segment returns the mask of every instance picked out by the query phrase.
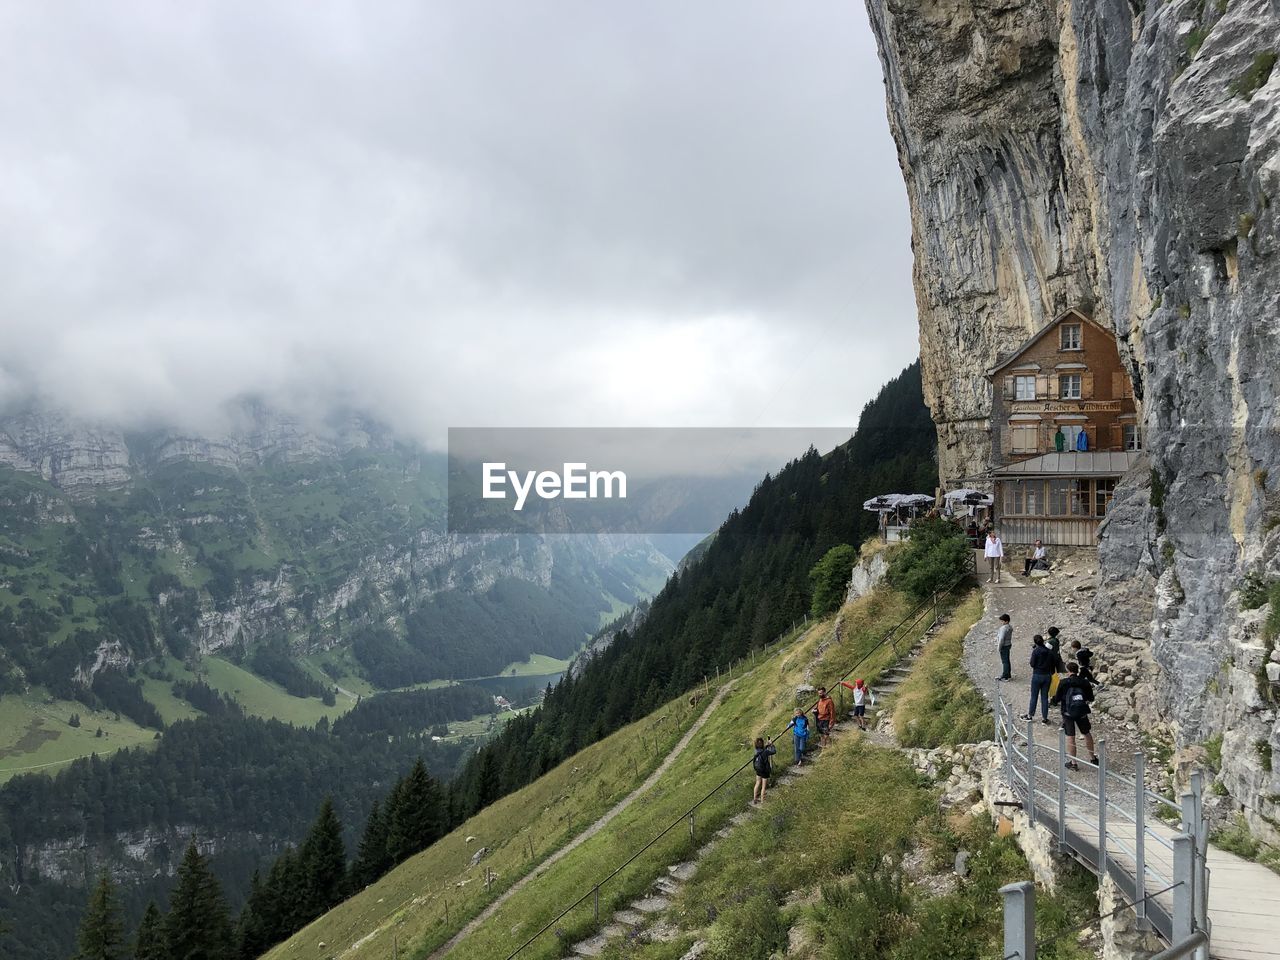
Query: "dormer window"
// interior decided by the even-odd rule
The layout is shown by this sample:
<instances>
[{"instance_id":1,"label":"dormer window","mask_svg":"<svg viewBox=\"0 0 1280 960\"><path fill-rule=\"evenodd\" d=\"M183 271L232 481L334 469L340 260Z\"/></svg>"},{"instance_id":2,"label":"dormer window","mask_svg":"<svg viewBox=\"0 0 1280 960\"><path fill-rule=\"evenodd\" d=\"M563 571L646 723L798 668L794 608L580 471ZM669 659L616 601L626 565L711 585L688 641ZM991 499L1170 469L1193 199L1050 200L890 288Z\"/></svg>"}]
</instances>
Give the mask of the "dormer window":
<instances>
[{"instance_id":1,"label":"dormer window","mask_svg":"<svg viewBox=\"0 0 1280 960\"><path fill-rule=\"evenodd\" d=\"M1082 349L1082 325L1078 323L1062 323L1060 327L1060 350L1067 351L1077 351Z\"/></svg>"}]
</instances>

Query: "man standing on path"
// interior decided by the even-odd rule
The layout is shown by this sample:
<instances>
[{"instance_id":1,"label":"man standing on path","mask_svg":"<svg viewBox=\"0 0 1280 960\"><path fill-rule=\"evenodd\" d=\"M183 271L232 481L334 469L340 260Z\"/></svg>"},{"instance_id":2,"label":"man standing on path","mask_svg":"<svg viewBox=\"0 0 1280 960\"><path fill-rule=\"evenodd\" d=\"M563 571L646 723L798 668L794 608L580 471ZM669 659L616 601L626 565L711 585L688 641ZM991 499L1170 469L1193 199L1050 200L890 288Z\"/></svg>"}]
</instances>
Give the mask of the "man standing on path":
<instances>
[{"instance_id":1,"label":"man standing on path","mask_svg":"<svg viewBox=\"0 0 1280 960\"><path fill-rule=\"evenodd\" d=\"M996 531L992 529L987 536L984 548L984 554L989 564L989 583L999 583L1001 561L1004 555L1003 545Z\"/></svg>"},{"instance_id":2,"label":"man standing on path","mask_svg":"<svg viewBox=\"0 0 1280 960\"><path fill-rule=\"evenodd\" d=\"M996 679L1000 681L1011 681L1011 650L1013 643L1013 633L1009 614L1002 614L999 618L1001 625L997 633L997 639L1002 668L1002 674Z\"/></svg>"},{"instance_id":3,"label":"man standing on path","mask_svg":"<svg viewBox=\"0 0 1280 960\"><path fill-rule=\"evenodd\" d=\"M819 687L818 692L817 712L818 724L818 729L821 739L821 746L827 746L830 742L830 733L835 721L835 707L834 702L827 693L825 687Z\"/></svg>"},{"instance_id":4,"label":"man standing on path","mask_svg":"<svg viewBox=\"0 0 1280 960\"><path fill-rule=\"evenodd\" d=\"M1021 716L1021 720L1031 720L1036 710L1037 699L1041 704L1042 723L1049 724L1048 712L1050 693L1049 689L1054 675L1054 656L1045 645L1044 637L1038 634L1033 637L1033 647L1030 659L1032 673L1030 689L1030 700L1027 713Z\"/></svg>"}]
</instances>

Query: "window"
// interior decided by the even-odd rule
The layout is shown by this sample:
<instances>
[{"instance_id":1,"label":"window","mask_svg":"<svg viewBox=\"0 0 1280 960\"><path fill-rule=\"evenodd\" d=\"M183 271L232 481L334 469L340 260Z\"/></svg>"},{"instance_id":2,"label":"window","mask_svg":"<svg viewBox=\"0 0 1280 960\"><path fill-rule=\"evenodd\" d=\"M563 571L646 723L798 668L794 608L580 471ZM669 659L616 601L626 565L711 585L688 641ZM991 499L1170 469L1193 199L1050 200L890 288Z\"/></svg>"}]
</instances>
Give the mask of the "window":
<instances>
[{"instance_id":1,"label":"window","mask_svg":"<svg viewBox=\"0 0 1280 960\"><path fill-rule=\"evenodd\" d=\"M1078 400L1082 398L1082 375L1078 373L1059 375L1059 398L1065 400Z\"/></svg>"},{"instance_id":2,"label":"window","mask_svg":"<svg viewBox=\"0 0 1280 960\"><path fill-rule=\"evenodd\" d=\"M1064 439L1061 450L1065 452L1074 451L1078 449L1078 439L1080 434L1085 431L1085 426L1078 424L1059 424L1057 429L1063 434ZM1054 450L1058 450L1057 441L1055 436Z\"/></svg>"},{"instance_id":3,"label":"window","mask_svg":"<svg viewBox=\"0 0 1280 960\"><path fill-rule=\"evenodd\" d=\"M1055 517L1088 516L1090 511L1089 481L1076 479L1061 479L1048 481L1049 493L1048 514Z\"/></svg>"},{"instance_id":4,"label":"window","mask_svg":"<svg viewBox=\"0 0 1280 960\"><path fill-rule=\"evenodd\" d=\"M1095 515L1099 517L1105 516L1113 498L1117 481L1114 477L1095 480Z\"/></svg>"},{"instance_id":5,"label":"window","mask_svg":"<svg viewBox=\"0 0 1280 960\"><path fill-rule=\"evenodd\" d=\"M1015 399L1019 401L1028 401L1036 399L1036 379L1034 375L1031 376L1019 376L1015 377Z\"/></svg>"},{"instance_id":6,"label":"window","mask_svg":"<svg viewBox=\"0 0 1280 960\"><path fill-rule=\"evenodd\" d=\"M1124 424L1123 429L1123 448L1128 451L1137 451L1142 449L1142 441L1141 430L1137 424Z\"/></svg>"},{"instance_id":7,"label":"window","mask_svg":"<svg viewBox=\"0 0 1280 960\"><path fill-rule=\"evenodd\" d=\"M1009 426L1011 437L1010 453L1031 453L1038 452L1039 446L1039 422L1011 422Z\"/></svg>"},{"instance_id":8,"label":"window","mask_svg":"<svg viewBox=\"0 0 1280 960\"><path fill-rule=\"evenodd\" d=\"M1068 350L1078 350L1082 349L1082 328L1080 324L1069 324L1065 323L1060 326L1060 349L1065 351Z\"/></svg>"},{"instance_id":9,"label":"window","mask_svg":"<svg viewBox=\"0 0 1280 960\"><path fill-rule=\"evenodd\" d=\"M1043 505L1043 481L1015 481L1004 482L1003 512L1004 516L1035 516L1041 514Z\"/></svg>"}]
</instances>

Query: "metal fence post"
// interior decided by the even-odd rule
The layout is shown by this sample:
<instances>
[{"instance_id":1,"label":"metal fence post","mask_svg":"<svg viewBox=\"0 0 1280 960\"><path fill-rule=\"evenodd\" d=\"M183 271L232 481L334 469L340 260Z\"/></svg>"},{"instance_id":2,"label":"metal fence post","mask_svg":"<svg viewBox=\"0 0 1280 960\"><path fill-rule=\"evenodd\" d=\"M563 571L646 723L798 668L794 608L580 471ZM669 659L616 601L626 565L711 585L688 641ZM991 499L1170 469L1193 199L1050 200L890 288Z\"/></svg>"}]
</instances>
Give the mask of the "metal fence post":
<instances>
[{"instance_id":1,"label":"metal fence post","mask_svg":"<svg viewBox=\"0 0 1280 960\"><path fill-rule=\"evenodd\" d=\"M1203 770L1197 769L1191 772L1189 780L1193 799L1194 827L1194 867L1195 877L1193 910L1196 929L1208 932L1209 924L1207 907L1208 899L1208 867L1207 860L1208 826L1204 815L1203 800ZM1200 946L1194 955L1197 960L1208 960L1208 946Z\"/></svg>"},{"instance_id":2,"label":"metal fence post","mask_svg":"<svg viewBox=\"0 0 1280 960\"><path fill-rule=\"evenodd\" d=\"M1057 815L1059 839L1060 844L1065 845L1067 837L1066 820L1066 765L1067 759L1065 730L1059 727L1059 759L1057 776L1058 780L1058 811Z\"/></svg>"},{"instance_id":3,"label":"metal fence post","mask_svg":"<svg viewBox=\"0 0 1280 960\"><path fill-rule=\"evenodd\" d=\"M1147 908L1145 897L1145 796L1146 792L1145 779L1145 757L1141 751L1135 751L1134 758L1136 800L1134 816L1135 828L1135 868L1136 890L1135 910L1138 929L1148 929Z\"/></svg>"},{"instance_id":4,"label":"metal fence post","mask_svg":"<svg viewBox=\"0 0 1280 960\"><path fill-rule=\"evenodd\" d=\"M999 891L1003 897L1004 941L1003 957L1016 957L1020 960L1035 960L1035 889L1032 881L1023 881L1003 886Z\"/></svg>"},{"instance_id":5,"label":"metal fence post","mask_svg":"<svg viewBox=\"0 0 1280 960\"><path fill-rule=\"evenodd\" d=\"M1030 821L1035 823L1035 811L1036 807L1035 788L1034 737L1034 720L1029 718L1026 722L1027 752L1027 814Z\"/></svg>"},{"instance_id":6,"label":"metal fence post","mask_svg":"<svg viewBox=\"0 0 1280 960\"><path fill-rule=\"evenodd\" d=\"M1105 741L1099 740L1097 744L1098 766L1098 863L1100 875L1106 876L1107 868L1107 842L1106 838L1107 808L1106 760Z\"/></svg>"},{"instance_id":7,"label":"metal fence post","mask_svg":"<svg viewBox=\"0 0 1280 960\"><path fill-rule=\"evenodd\" d=\"M1181 941L1192 934L1192 925L1194 840L1186 832L1175 836L1172 841L1174 857L1173 880L1176 885L1173 890L1173 908L1171 942Z\"/></svg>"}]
</instances>

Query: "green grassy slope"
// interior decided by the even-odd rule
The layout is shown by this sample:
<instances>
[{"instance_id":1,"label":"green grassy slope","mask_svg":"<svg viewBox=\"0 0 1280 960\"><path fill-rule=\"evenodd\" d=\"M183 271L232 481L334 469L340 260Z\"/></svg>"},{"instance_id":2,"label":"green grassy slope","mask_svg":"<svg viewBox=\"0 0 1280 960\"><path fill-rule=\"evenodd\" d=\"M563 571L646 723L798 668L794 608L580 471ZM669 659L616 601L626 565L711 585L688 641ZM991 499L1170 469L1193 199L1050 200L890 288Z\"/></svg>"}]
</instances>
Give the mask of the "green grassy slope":
<instances>
[{"instance_id":1,"label":"green grassy slope","mask_svg":"<svg viewBox=\"0 0 1280 960\"><path fill-rule=\"evenodd\" d=\"M807 680L835 679L861 658L910 607L899 594L882 590L844 609L843 642L828 649L818 664L813 651L832 640L832 621L815 626L800 641L759 662L736 680L735 686L660 782L608 826L512 897L455 951L455 956L480 959L504 957L736 770L750 755L750 740L782 730L794 706L796 685ZM439 845L400 867L269 954L273 958L317 958L338 954L367 937L351 957L386 955L386 940L394 933L403 956L425 957L544 855L521 864L519 848L531 812L542 811L554 783L572 783L576 792L620 794L643 778L615 760L647 739L643 725L680 709L681 699L569 760L548 775L483 811ZM687 827L682 824L601 889L601 911L617 908L644 889L665 866L688 854L691 844ZM743 807L751 784L747 771L700 806L696 816L697 836L703 839ZM556 923L565 941L588 934L593 924L589 903ZM499 853L475 867L469 867L465 837L491 838ZM894 658L887 647L858 669L858 674L872 681ZM596 785L587 757L613 756L612 777ZM558 938L548 933L526 952L529 957L559 956ZM485 865L500 875L496 888L487 894L480 883ZM573 834L562 830L558 842L541 847L548 853Z\"/></svg>"}]
</instances>

